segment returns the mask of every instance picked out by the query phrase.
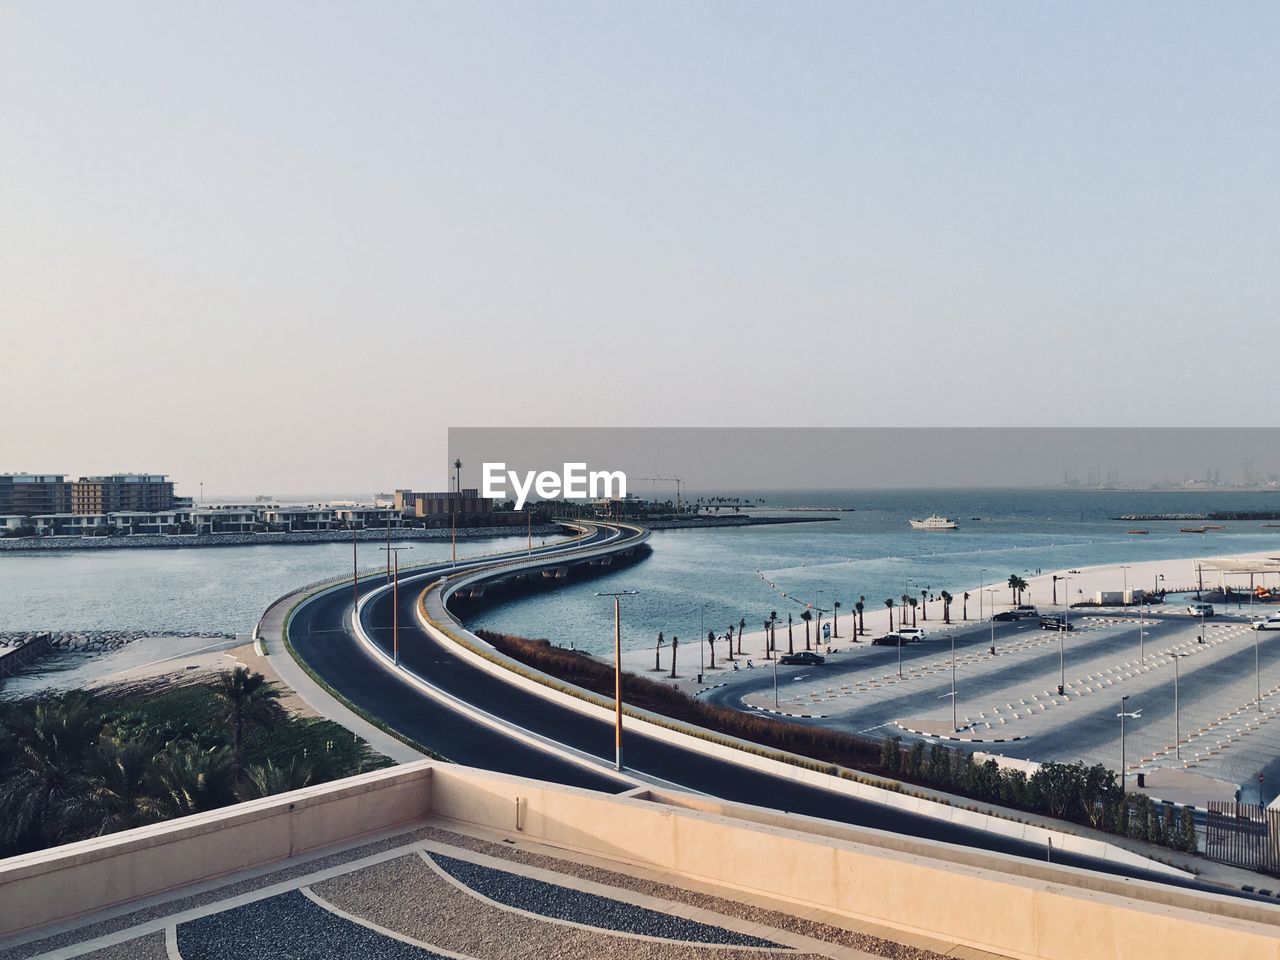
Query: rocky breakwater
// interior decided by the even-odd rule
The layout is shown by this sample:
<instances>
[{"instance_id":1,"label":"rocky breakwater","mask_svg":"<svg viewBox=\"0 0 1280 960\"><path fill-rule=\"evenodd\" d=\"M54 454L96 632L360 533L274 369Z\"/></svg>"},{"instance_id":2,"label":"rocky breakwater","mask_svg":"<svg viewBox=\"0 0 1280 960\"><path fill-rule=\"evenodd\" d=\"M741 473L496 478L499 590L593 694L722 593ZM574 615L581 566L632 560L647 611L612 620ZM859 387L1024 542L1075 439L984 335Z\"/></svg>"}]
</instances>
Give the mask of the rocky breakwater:
<instances>
[{"instance_id":1,"label":"rocky breakwater","mask_svg":"<svg viewBox=\"0 0 1280 960\"><path fill-rule=\"evenodd\" d=\"M180 638L207 638L211 640L234 639L235 634L213 631L150 630L82 630L78 631L0 631L0 648L15 648L23 646L47 634L53 650L65 652L104 652L118 649L135 640L151 637Z\"/></svg>"}]
</instances>

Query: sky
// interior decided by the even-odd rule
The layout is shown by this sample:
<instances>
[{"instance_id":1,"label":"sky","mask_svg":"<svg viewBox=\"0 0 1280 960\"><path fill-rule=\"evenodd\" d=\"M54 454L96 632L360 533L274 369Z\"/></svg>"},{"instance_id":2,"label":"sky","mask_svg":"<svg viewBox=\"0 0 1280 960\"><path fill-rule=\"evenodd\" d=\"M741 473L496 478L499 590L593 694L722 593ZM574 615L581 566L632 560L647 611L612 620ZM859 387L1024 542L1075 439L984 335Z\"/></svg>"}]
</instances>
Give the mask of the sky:
<instances>
[{"instance_id":1,"label":"sky","mask_svg":"<svg viewBox=\"0 0 1280 960\"><path fill-rule=\"evenodd\" d=\"M448 427L1264 425L1273 420L1272 344L1280 281L1280 7L1272 3L584 3L96 3L0 4L0 471L169 472L184 492L366 491L444 485Z\"/></svg>"}]
</instances>

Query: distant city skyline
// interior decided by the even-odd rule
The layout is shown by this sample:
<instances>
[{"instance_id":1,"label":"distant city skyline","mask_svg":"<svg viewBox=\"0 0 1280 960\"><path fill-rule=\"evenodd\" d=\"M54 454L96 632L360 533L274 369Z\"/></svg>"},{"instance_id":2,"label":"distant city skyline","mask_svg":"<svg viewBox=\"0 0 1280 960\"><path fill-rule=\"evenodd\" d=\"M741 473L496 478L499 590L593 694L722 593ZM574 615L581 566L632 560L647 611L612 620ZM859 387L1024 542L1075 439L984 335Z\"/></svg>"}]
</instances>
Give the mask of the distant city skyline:
<instances>
[{"instance_id":1,"label":"distant city skyline","mask_svg":"<svg viewBox=\"0 0 1280 960\"><path fill-rule=\"evenodd\" d=\"M108 5L74 1L0 7L0 107L11 135L0 153L0 404L6 412L4 470L168 471L186 493L377 488L399 482L444 487L449 425L1213 426L1266 420L1273 390L1261 350L1280 301L1280 99L1280 7L1268 3L882 4L666 2L627 5L296 2Z\"/></svg>"}]
</instances>

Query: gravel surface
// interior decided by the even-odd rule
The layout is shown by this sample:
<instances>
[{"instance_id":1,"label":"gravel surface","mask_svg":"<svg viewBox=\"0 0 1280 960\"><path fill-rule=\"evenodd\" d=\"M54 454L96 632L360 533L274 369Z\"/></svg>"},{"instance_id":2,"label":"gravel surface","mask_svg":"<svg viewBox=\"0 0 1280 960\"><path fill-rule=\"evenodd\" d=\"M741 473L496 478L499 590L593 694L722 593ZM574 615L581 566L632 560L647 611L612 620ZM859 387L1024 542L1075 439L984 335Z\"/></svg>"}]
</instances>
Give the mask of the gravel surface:
<instances>
[{"instance_id":1,"label":"gravel surface","mask_svg":"<svg viewBox=\"0 0 1280 960\"><path fill-rule=\"evenodd\" d=\"M177 933L179 951L184 960L328 960L340 958L355 960L428 960L441 956L383 935L342 918L316 905L300 892L294 891L179 925Z\"/></svg>"},{"instance_id":2,"label":"gravel surface","mask_svg":"<svg viewBox=\"0 0 1280 960\"><path fill-rule=\"evenodd\" d=\"M293 878L313 873L429 837L425 828L366 844L346 851L283 866L255 877L217 887L208 891L175 899L5 950L0 950L0 960L25 960L39 954L82 942L152 920L170 916L214 902L234 897ZM433 830L429 838L436 839L440 836L453 837L452 833Z\"/></svg>"},{"instance_id":3,"label":"gravel surface","mask_svg":"<svg viewBox=\"0 0 1280 960\"><path fill-rule=\"evenodd\" d=\"M83 956L82 960L169 960L165 943L165 936L163 932L151 934L113 946L100 949Z\"/></svg>"},{"instance_id":4,"label":"gravel surface","mask_svg":"<svg viewBox=\"0 0 1280 960\"><path fill-rule=\"evenodd\" d=\"M690 904L716 912L831 943L850 947L893 960L949 960L943 954L893 941L869 934L795 916L741 901L731 900L613 871L532 853L507 845L456 834L436 828L426 828L421 832L429 839L524 864L556 871L584 879L649 895L657 898Z\"/></svg>"},{"instance_id":5,"label":"gravel surface","mask_svg":"<svg viewBox=\"0 0 1280 960\"><path fill-rule=\"evenodd\" d=\"M822 960L818 956L781 950L749 950L642 939L545 921L496 907L474 897L434 872L418 855L413 854L315 884L313 892L342 910L421 941L483 960L610 960L686 960L693 955L702 960Z\"/></svg>"},{"instance_id":6,"label":"gravel surface","mask_svg":"<svg viewBox=\"0 0 1280 960\"><path fill-rule=\"evenodd\" d=\"M496 902L551 918L627 933L706 944L779 948L779 944L719 927L665 914L624 902L461 860L433 853L431 859L459 882Z\"/></svg>"}]
</instances>

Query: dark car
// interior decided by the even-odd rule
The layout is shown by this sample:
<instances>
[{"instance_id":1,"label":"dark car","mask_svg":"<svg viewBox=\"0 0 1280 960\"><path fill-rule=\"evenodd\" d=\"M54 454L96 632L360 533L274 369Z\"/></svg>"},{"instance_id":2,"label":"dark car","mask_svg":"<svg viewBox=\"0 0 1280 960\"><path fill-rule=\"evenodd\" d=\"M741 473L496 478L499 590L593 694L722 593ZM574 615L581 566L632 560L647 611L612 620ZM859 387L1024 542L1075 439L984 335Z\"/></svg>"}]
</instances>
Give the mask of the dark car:
<instances>
[{"instance_id":1,"label":"dark car","mask_svg":"<svg viewBox=\"0 0 1280 960\"><path fill-rule=\"evenodd\" d=\"M872 641L872 645L898 646L905 645L909 642L896 633L889 633L877 638Z\"/></svg>"},{"instance_id":2,"label":"dark car","mask_svg":"<svg viewBox=\"0 0 1280 960\"><path fill-rule=\"evenodd\" d=\"M1010 610L1002 611L993 615L992 619L999 622L1016 621L1022 618L1020 616L1016 611Z\"/></svg>"},{"instance_id":3,"label":"dark car","mask_svg":"<svg viewBox=\"0 0 1280 960\"><path fill-rule=\"evenodd\" d=\"M1042 630L1073 631L1074 625L1060 616L1052 615L1054 616L1041 616L1039 620L1039 625Z\"/></svg>"},{"instance_id":4,"label":"dark car","mask_svg":"<svg viewBox=\"0 0 1280 960\"><path fill-rule=\"evenodd\" d=\"M791 654L784 655L779 659L779 663L785 665L820 665L825 663L825 658L815 653L807 651L802 651Z\"/></svg>"}]
</instances>

